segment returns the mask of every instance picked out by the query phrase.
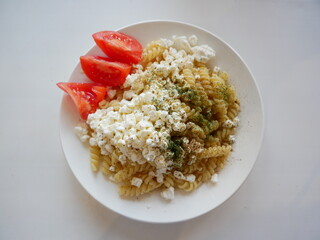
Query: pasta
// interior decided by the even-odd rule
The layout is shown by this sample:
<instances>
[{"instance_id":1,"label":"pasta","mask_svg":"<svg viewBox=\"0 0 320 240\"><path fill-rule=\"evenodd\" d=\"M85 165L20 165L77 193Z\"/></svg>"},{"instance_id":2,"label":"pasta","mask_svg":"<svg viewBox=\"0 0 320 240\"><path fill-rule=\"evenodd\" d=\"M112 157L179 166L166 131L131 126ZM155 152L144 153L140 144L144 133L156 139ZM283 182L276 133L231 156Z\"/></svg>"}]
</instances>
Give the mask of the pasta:
<instances>
[{"instance_id":1,"label":"pasta","mask_svg":"<svg viewBox=\"0 0 320 240\"><path fill-rule=\"evenodd\" d=\"M165 47L161 46L158 41L154 41L147 45L148 46L144 49L142 57L143 56L141 63L141 65L145 67L148 64L154 61L158 61L162 60L162 56L165 50Z\"/></svg>"},{"instance_id":2,"label":"pasta","mask_svg":"<svg viewBox=\"0 0 320 240\"><path fill-rule=\"evenodd\" d=\"M101 160L101 156L99 147L95 146L90 146L90 161L92 170L96 172L97 171L98 171L100 164Z\"/></svg>"},{"instance_id":3,"label":"pasta","mask_svg":"<svg viewBox=\"0 0 320 240\"><path fill-rule=\"evenodd\" d=\"M126 197L132 197L147 193L157 188L162 184L160 183L159 183L155 180L154 180L152 176L146 175L145 174L142 178L143 182L140 187L138 187L130 185L124 185L120 187L119 192L120 195Z\"/></svg>"},{"instance_id":4,"label":"pasta","mask_svg":"<svg viewBox=\"0 0 320 240\"><path fill-rule=\"evenodd\" d=\"M199 185L199 183L197 181L193 182L189 182L184 180L178 179L177 182L177 186L178 188L183 190L187 192L189 192L195 190Z\"/></svg>"},{"instance_id":5,"label":"pasta","mask_svg":"<svg viewBox=\"0 0 320 240\"><path fill-rule=\"evenodd\" d=\"M162 191L176 189L188 192L195 190L223 168L231 151L238 122L238 115L240 111L240 102L232 85L229 84L229 74L217 67L213 69L209 68L206 63L214 54L213 50L207 46L200 45L193 49L187 37L173 37L173 40L163 39L149 43L143 52L140 64L134 65L133 70L122 87L112 89L104 100L99 103L99 109L88 117L87 124L90 147L90 160L93 171L100 170L113 181L120 185L119 190L120 196L127 198L140 196L158 189ZM202 47L200 53L195 51Z\"/></svg>"},{"instance_id":6,"label":"pasta","mask_svg":"<svg viewBox=\"0 0 320 240\"><path fill-rule=\"evenodd\" d=\"M117 182L121 182L127 179L128 179L135 174L143 171L147 171L151 169L151 165L147 164L135 164L118 171L114 176L114 180Z\"/></svg>"}]
</instances>

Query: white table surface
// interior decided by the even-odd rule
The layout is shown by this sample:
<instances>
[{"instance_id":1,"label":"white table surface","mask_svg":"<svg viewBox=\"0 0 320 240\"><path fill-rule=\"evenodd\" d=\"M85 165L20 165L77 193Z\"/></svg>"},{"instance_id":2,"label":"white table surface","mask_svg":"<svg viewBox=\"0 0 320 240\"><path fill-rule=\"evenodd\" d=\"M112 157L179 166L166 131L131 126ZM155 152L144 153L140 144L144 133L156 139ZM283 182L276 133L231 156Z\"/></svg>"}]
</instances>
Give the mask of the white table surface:
<instances>
[{"instance_id":1,"label":"white table surface","mask_svg":"<svg viewBox=\"0 0 320 240\"><path fill-rule=\"evenodd\" d=\"M188 239L320 239L320 110L319 106L320 78L320 1L248 1L233 0L223 1L128 1L73 1L6 1L0 1L0 61L1 85L0 106L1 110L0 127L0 239ZM190 221L172 224L151 224L133 221L110 211L94 200L80 185L71 172L64 157L59 138L59 111L62 93L55 85L56 82L67 81L80 55L85 53L93 44L90 34L102 30L113 30L136 22L154 19L168 19L188 22L205 28L222 38L238 51L250 67L260 88L264 102L265 116L265 134L262 148L254 168L247 180L237 193L221 206L205 215Z\"/></svg>"}]
</instances>

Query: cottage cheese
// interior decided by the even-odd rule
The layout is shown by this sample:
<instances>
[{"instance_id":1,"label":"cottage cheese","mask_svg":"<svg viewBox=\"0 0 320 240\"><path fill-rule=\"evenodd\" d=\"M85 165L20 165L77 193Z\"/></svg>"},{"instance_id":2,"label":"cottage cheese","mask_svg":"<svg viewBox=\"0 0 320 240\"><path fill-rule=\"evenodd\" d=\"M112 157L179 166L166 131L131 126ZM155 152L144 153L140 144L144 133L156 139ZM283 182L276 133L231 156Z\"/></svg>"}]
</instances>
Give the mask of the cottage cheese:
<instances>
[{"instance_id":1,"label":"cottage cheese","mask_svg":"<svg viewBox=\"0 0 320 240\"><path fill-rule=\"evenodd\" d=\"M91 137L88 134L88 129L86 125L82 123L78 124L74 129L74 130L76 134L80 140L82 142L86 142Z\"/></svg>"},{"instance_id":2,"label":"cottage cheese","mask_svg":"<svg viewBox=\"0 0 320 240\"><path fill-rule=\"evenodd\" d=\"M225 121L223 125L224 127L228 128L232 128L233 126L233 122L232 121L228 119L228 120Z\"/></svg>"},{"instance_id":3,"label":"cottage cheese","mask_svg":"<svg viewBox=\"0 0 320 240\"><path fill-rule=\"evenodd\" d=\"M173 200L174 198L174 188L172 187L170 187L164 190L160 193L163 198L167 200Z\"/></svg>"},{"instance_id":4,"label":"cottage cheese","mask_svg":"<svg viewBox=\"0 0 320 240\"><path fill-rule=\"evenodd\" d=\"M199 62L206 63L214 56L215 56L215 53L213 49L207 45L203 45L199 46L195 46L191 49L193 53L194 58Z\"/></svg>"},{"instance_id":5,"label":"cottage cheese","mask_svg":"<svg viewBox=\"0 0 320 240\"><path fill-rule=\"evenodd\" d=\"M218 183L218 174L216 173L212 175L211 180L212 183Z\"/></svg>"},{"instance_id":6,"label":"cottage cheese","mask_svg":"<svg viewBox=\"0 0 320 240\"><path fill-rule=\"evenodd\" d=\"M174 177L178 179L184 180L192 183L195 181L195 175L191 174L190 174L186 176L184 176L182 172L178 171L174 171Z\"/></svg>"},{"instance_id":7,"label":"cottage cheese","mask_svg":"<svg viewBox=\"0 0 320 240\"><path fill-rule=\"evenodd\" d=\"M216 66L215 66L213 70L213 72L218 73L220 72L220 67Z\"/></svg>"},{"instance_id":8,"label":"cottage cheese","mask_svg":"<svg viewBox=\"0 0 320 240\"><path fill-rule=\"evenodd\" d=\"M230 135L228 141L229 139L230 144L233 144L236 140L236 139L235 135Z\"/></svg>"},{"instance_id":9,"label":"cottage cheese","mask_svg":"<svg viewBox=\"0 0 320 240\"><path fill-rule=\"evenodd\" d=\"M197 45L198 38L194 35L191 35L188 39L190 46L193 47L196 45Z\"/></svg>"},{"instance_id":10,"label":"cottage cheese","mask_svg":"<svg viewBox=\"0 0 320 240\"><path fill-rule=\"evenodd\" d=\"M174 47L179 50L183 50L187 53L191 53L192 52L191 49L190 43L187 37L185 36L173 36L174 43Z\"/></svg>"},{"instance_id":11,"label":"cottage cheese","mask_svg":"<svg viewBox=\"0 0 320 240\"><path fill-rule=\"evenodd\" d=\"M235 117L233 120L233 126L235 127L239 126L240 121L239 117Z\"/></svg>"},{"instance_id":12,"label":"cottage cheese","mask_svg":"<svg viewBox=\"0 0 320 240\"><path fill-rule=\"evenodd\" d=\"M239 117L235 117L232 122L230 119L229 121L229 119L224 122L223 125L224 127L228 128L237 127L239 125L240 121Z\"/></svg>"},{"instance_id":13,"label":"cottage cheese","mask_svg":"<svg viewBox=\"0 0 320 240\"><path fill-rule=\"evenodd\" d=\"M131 181L131 185L135 186L139 188L140 188L140 187L143 182L143 180L139 178L135 177L133 177Z\"/></svg>"}]
</instances>

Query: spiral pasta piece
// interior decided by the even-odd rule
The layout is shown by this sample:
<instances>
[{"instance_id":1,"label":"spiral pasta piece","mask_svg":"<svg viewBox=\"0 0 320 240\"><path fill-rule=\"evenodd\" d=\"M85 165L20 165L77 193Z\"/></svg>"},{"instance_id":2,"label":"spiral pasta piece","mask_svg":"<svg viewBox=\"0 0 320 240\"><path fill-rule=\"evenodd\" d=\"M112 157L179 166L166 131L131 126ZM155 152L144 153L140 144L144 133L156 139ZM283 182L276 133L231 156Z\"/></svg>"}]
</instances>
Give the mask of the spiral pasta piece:
<instances>
[{"instance_id":1,"label":"spiral pasta piece","mask_svg":"<svg viewBox=\"0 0 320 240\"><path fill-rule=\"evenodd\" d=\"M224 156L229 154L231 150L231 146L229 145L225 146L217 146L206 148L200 153L196 156L200 159L205 158L210 158L215 157Z\"/></svg>"},{"instance_id":2,"label":"spiral pasta piece","mask_svg":"<svg viewBox=\"0 0 320 240\"><path fill-rule=\"evenodd\" d=\"M235 129L233 128L222 128L217 131L216 130L215 136L221 141L219 142L224 142L228 141L229 136L234 134L235 133Z\"/></svg>"},{"instance_id":3,"label":"spiral pasta piece","mask_svg":"<svg viewBox=\"0 0 320 240\"><path fill-rule=\"evenodd\" d=\"M214 105L212 107L212 112L215 116L215 117L219 122L223 122L227 120L228 118L227 114L228 110L228 105L224 100L220 99L214 99Z\"/></svg>"},{"instance_id":4,"label":"spiral pasta piece","mask_svg":"<svg viewBox=\"0 0 320 240\"><path fill-rule=\"evenodd\" d=\"M171 174L166 174L164 178L163 185L167 188L176 186L175 185L175 180L174 176L170 173Z\"/></svg>"},{"instance_id":5,"label":"spiral pasta piece","mask_svg":"<svg viewBox=\"0 0 320 240\"><path fill-rule=\"evenodd\" d=\"M228 118L232 120L236 117L237 117L237 116L240 111L240 101L238 99L233 102L233 103L228 106L227 113Z\"/></svg>"},{"instance_id":6,"label":"spiral pasta piece","mask_svg":"<svg viewBox=\"0 0 320 240\"><path fill-rule=\"evenodd\" d=\"M217 163L216 172L218 172L222 169L223 169L228 159L227 156L226 156L219 158L219 161Z\"/></svg>"},{"instance_id":7,"label":"spiral pasta piece","mask_svg":"<svg viewBox=\"0 0 320 240\"><path fill-rule=\"evenodd\" d=\"M196 80L192 72L192 70L187 68L188 69L183 69L183 75L186 82L191 86L195 85L195 82Z\"/></svg>"},{"instance_id":8,"label":"spiral pasta piece","mask_svg":"<svg viewBox=\"0 0 320 240\"><path fill-rule=\"evenodd\" d=\"M163 54L166 49L164 46L159 45L159 43L158 41L154 41L147 45L147 46L143 51L142 55L142 59L140 64L145 67L149 64L155 61L161 61L163 58Z\"/></svg>"},{"instance_id":9,"label":"spiral pasta piece","mask_svg":"<svg viewBox=\"0 0 320 240\"><path fill-rule=\"evenodd\" d=\"M210 158L205 161L203 161L201 165L202 165L202 171L198 172L197 176L197 180L201 182L205 182L211 179L212 175L216 173L216 170L218 158Z\"/></svg>"},{"instance_id":10,"label":"spiral pasta piece","mask_svg":"<svg viewBox=\"0 0 320 240\"><path fill-rule=\"evenodd\" d=\"M129 185L120 186L119 191L120 196L125 197L135 197L145 194L154 190L158 188L163 184L161 183L159 183L155 180L154 180L152 176L146 175L146 176L142 178L143 182L140 187Z\"/></svg>"},{"instance_id":11,"label":"spiral pasta piece","mask_svg":"<svg viewBox=\"0 0 320 240\"><path fill-rule=\"evenodd\" d=\"M102 172L107 176L112 175L113 171L110 170L110 169L112 165L111 160L108 156L108 158L106 158L102 161L101 168Z\"/></svg>"},{"instance_id":12,"label":"spiral pasta piece","mask_svg":"<svg viewBox=\"0 0 320 240\"><path fill-rule=\"evenodd\" d=\"M114 180L117 182L121 182L128 179L134 175L135 174L142 171L147 171L152 169L152 167L150 164L146 163L144 164L136 164L128 166L125 168L117 172L114 176Z\"/></svg>"},{"instance_id":13,"label":"spiral pasta piece","mask_svg":"<svg viewBox=\"0 0 320 240\"><path fill-rule=\"evenodd\" d=\"M100 109L105 109L109 107L109 101L108 101L104 99L104 101L103 99L100 103L99 101L99 105L98 103Z\"/></svg>"},{"instance_id":14,"label":"spiral pasta piece","mask_svg":"<svg viewBox=\"0 0 320 240\"><path fill-rule=\"evenodd\" d=\"M229 77L228 73L224 71L220 71L218 74L219 77L221 78L227 83L229 79Z\"/></svg>"},{"instance_id":15,"label":"spiral pasta piece","mask_svg":"<svg viewBox=\"0 0 320 240\"><path fill-rule=\"evenodd\" d=\"M197 181L193 182L191 182L179 179L175 182L177 182L177 186L178 188L187 192L189 192L195 190L199 185L200 184Z\"/></svg>"},{"instance_id":16,"label":"spiral pasta piece","mask_svg":"<svg viewBox=\"0 0 320 240\"><path fill-rule=\"evenodd\" d=\"M101 160L101 156L100 149L98 146L90 146L89 150L90 152L90 162L92 170L96 172L97 171L98 171L100 164Z\"/></svg>"},{"instance_id":17,"label":"spiral pasta piece","mask_svg":"<svg viewBox=\"0 0 320 240\"><path fill-rule=\"evenodd\" d=\"M202 171L202 167L203 167L200 161L196 161L196 162L190 165L187 165L183 170L183 174L192 174L199 171Z\"/></svg>"}]
</instances>

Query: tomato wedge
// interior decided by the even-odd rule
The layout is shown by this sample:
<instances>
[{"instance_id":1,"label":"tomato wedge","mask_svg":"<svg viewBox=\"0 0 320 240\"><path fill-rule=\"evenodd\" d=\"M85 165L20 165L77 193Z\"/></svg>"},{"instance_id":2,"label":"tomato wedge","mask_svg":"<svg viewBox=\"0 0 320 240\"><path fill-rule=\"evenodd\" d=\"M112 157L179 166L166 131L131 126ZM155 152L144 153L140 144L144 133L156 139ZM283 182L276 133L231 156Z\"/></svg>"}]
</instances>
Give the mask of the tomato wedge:
<instances>
[{"instance_id":1,"label":"tomato wedge","mask_svg":"<svg viewBox=\"0 0 320 240\"><path fill-rule=\"evenodd\" d=\"M82 69L89 79L97 83L100 83L104 85L111 86L118 86L122 85L125 81L127 76L131 70L131 66L129 64L117 62L105 57L95 56L81 56L80 61Z\"/></svg>"},{"instance_id":2,"label":"tomato wedge","mask_svg":"<svg viewBox=\"0 0 320 240\"><path fill-rule=\"evenodd\" d=\"M56 84L58 85L57 86L64 91L69 95L70 95L74 103L75 103L80 114L85 121L90 113L94 113L98 107L99 102L103 100L104 99L108 89L108 87L99 85L94 83L78 83L64 82L60 82Z\"/></svg>"},{"instance_id":3,"label":"tomato wedge","mask_svg":"<svg viewBox=\"0 0 320 240\"><path fill-rule=\"evenodd\" d=\"M92 35L94 40L100 49L107 55L111 58L118 61L133 64L140 62L142 55L142 45L136 39L131 36L124 34L120 32L110 31L102 31L96 33Z\"/></svg>"}]
</instances>

